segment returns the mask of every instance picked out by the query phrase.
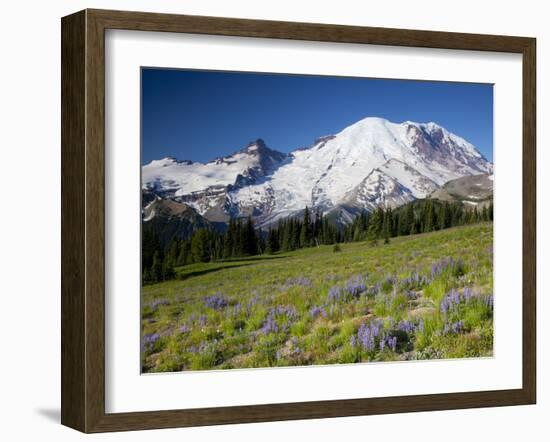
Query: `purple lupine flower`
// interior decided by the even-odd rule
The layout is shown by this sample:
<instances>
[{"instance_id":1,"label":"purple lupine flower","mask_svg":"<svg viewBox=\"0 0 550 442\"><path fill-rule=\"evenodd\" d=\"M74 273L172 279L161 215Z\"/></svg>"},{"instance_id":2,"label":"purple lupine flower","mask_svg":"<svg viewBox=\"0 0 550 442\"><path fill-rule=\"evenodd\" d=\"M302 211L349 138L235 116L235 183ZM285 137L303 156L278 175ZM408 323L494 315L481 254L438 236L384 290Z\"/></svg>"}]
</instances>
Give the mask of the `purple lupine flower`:
<instances>
[{"instance_id":1,"label":"purple lupine flower","mask_svg":"<svg viewBox=\"0 0 550 442\"><path fill-rule=\"evenodd\" d=\"M234 305L233 310L233 316L238 316L241 312L241 305L242 304L238 303Z\"/></svg>"},{"instance_id":2,"label":"purple lupine flower","mask_svg":"<svg viewBox=\"0 0 550 442\"><path fill-rule=\"evenodd\" d=\"M269 311L266 319L262 328L263 334L277 333L280 331L284 333L287 332L290 327L292 322L298 319L298 315L295 308L292 306L278 306L273 308ZM279 322L278 324L277 319Z\"/></svg>"},{"instance_id":3,"label":"purple lupine flower","mask_svg":"<svg viewBox=\"0 0 550 442\"><path fill-rule=\"evenodd\" d=\"M463 294L462 296L465 302L469 302L475 295L472 289L467 287L463 289Z\"/></svg>"},{"instance_id":4,"label":"purple lupine flower","mask_svg":"<svg viewBox=\"0 0 550 442\"><path fill-rule=\"evenodd\" d=\"M246 308L246 313L247 317L250 316L252 309L257 305L260 300L259 294L255 290L254 295L247 303Z\"/></svg>"},{"instance_id":5,"label":"purple lupine flower","mask_svg":"<svg viewBox=\"0 0 550 442\"><path fill-rule=\"evenodd\" d=\"M450 304L447 297L444 297L441 301L440 305L440 309L442 313L446 315L448 312L450 308Z\"/></svg>"},{"instance_id":6,"label":"purple lupine flower","mask_svg":"<svg viewBox=\"0 0 550 442\"><path fill-rule=\"evenodd\" d=\"M373 320L375 321L371 321L371 325L372 333L374 337L378 337L380 333L383 328L383 322L379 320Z\"/></svg>"},{"instance_id":7,"label":"purple lupine flower","mask_svg":"<svg viewBox=\"0 0 550 442\"><path fill-rule=\"evenodd\" d=\"M273 316L269 314L262 328L262 332L266 335L270 334L271 333L277 333L279 329L279 328Z\"/></svg>"},{"instance_id":8,"label":"purple lupine flower","mask_svg":"<svg viewBox=\"0 0 550 442\"><path fill-rule=\"evenodd\" d=\"M398 327L399 330L406 333L414 333L416 330L415 324L410 321L406 320L403 320L399 322Z\"/></svg>"},{"instance_id":9,"label":"purple lupine flower","mask_svg":"<svg viewBox=\"0 0 550 442\"><path fill-rule=\"evenodd\" d=\"M303 351L300 347L299 345L299 341L297 337L292 337L291 340L292 348L290 352L291 355L294 356L298 356L303 353Z\"/></svg>"},{"instance_id":10,"label":"purple lupine flower","mask_svg":"<svg viewBox=\"0 0 550 442\"><path fill-rule=\"evenodd\" d=\"M452 304L456 305L460 303L460 293L456 290L452 289L450 293L447 295L451 303L452 306Z\"/></svg>"},{"instance_id":11,"label":"purple lupine flower","mask_svg":"<svg viewBox=\"0 0 550 442\"><path fill-rule=\"evenodd\" d=\"M459 320L459 321L451 323L445 322L442 335L453 334L458 334L464 331L465 329L465 324L463 320Z\"/></svg>"},{"instance_id":12,"label":"purple lupine flower","mask_svg":"<svg viewBox=\"0 0 550 442\"><path fill-rule=\"evenodd\" d=\"M397 277L392 275L388 275L390 276L387 276L384 282L385 285L389 287L390 287L394 286L397 282Z\"/></svg>"},{"instance_id":13,"label":"purple lupine flower","mask_svg":"<svg viewBox=\"0 0 550 442\"><path fill-rule=\"evenodd\" d=\"M154 310L156 309L160 306L169 305L170 303L168 300L164 299L156 299L149 304L150 308Z\"/></svg>"},{"instance_id":14,"label":"purple lupine flower","mask_svg":"<svg viewBox=\"0 0 550 442\"><path fill-rule=\"evenodd\" d=\"M381 284L382 283L378 282L376 284L369 289L368 288L367 296L375 297L376 296L381 293Z\"/></svg>"},{"instance_id":15,"label":"purple lupine flower","mask_svg":"<svg viewBox=\"0 0 550 442\"><path fill-rule=\"evenodd\" d=\"M313 319L315 319L319 316L327 317L327 313L324 307L322 306L315 306L310 309L310 313Z\"/></svg>"},{"instance_id":16,"label":"purple lupine flower","mask_svg":"<svg viewBox=\"0 0 550 442\"><path fill-rule=\"evenodd\" d=\"M200 316L198 320L198 325L202 327L206 326L208 321L208 320L207 316L203 314L203 315Z\"/></svg>"},{"instance_id":17,"label":"purple lupine flower","mask_svg":"<svg viewBox=\"0 0 550 442\"><path fill-rule=\"evenodd\" d=\"M222 294L219 292L211 296L208 296L204 297L203 301L206 306L215 310L221 310L227 306L229 304L227 300Z\"/></svg>"},{"instance_id":18,"label":"purple lupine flower","mask_svg":"<svg viewBox=\"0 0 550 442\"><path fill-rule=\"evenodd\" d=\"M400 281L400 286L405 289L420 289L429 282L426 277L421 275L416 271L412 271L409 277L405 278Z\"/></svg>"},{"instance_id":19,"label":"purple lupine flower","mask_svg":"<svg viewBox=\"0 0 550 442\"><path fill-rule=\"evenodd\" d=\"M464 330L464 321L462 320L455 322L452 324L451 325L451 332L455 334L459 333Z\"/></svg>"},{"instance_id":20,"label":"purple lupine flower","mask_svg":"<svg viewBox=\"0 0 550 442\"><path fill-rule=\"evenodd\" d=\"M386 340L384 335L380 340L379 344L380 348L380 351L383 352L386 344Z\"/></svg>"},{"instance_id":21,"label":"purple lupine flower","mask_svg":"<svg viewBox=\"0 0 550 442\"><path fill-rule=\"evenodd\" d=\"M342 290L340 286L336 285L335 285L329 289L327 299L329 303L336 303L342 300L343 296L342 295Z\"/></svg>"},{"instance_id":22,"label":"purple lupine flower","mask_svg":"<svg viewBox=\"0 0 550 442\"><path fill-rule=\"evenodd\" d=\"M441 259L432 264L430 273L431 275L431 280L432 280L441 275L449 266L451 262L451 260L447 257L445 257Z\"/></svg>"},{"instance_id":23,"label":"purple lupine flower","mask_svg":"<svg viewBox=\"0 0 550 442\"><path fill-rule=\"evenodd\" d=\"M273 309L272 310L273 313L278 316L286 316L286 318L292 321L295 321L298 317L297 311L296 310L294 306L290 305L291 306L278 306Z\"/></svg>"},{"instance_id":24,"label":"purple lupine flower","mask_svg":"<svg viewBox=\"0 0 550 442\"><path fill-rule=\"evenodd\" d=\"M192 346L187 349L188 352L193 353L203 353L212 350L215 345L216 345L217 341L218 340L214 340L210 343L209 343L205 341L201 341L200 345L198 347L196 346Z\"/></svg>"},{"instance_id":25,"label":"purple lupine flower","mask_svg":"<svg viewBox=\"0 0 550 442\"><path fill-rule=\"evenodd\" d=\"M357 343L357 339L356 335L352 335L350 338L350 345L354 348L356 347Z\"/></svg>"},{"instance_id":26,"label":"purple lupine flower","mask_svg":"<svg viewBox=\"0 0 550 442\"><path fill-rule=\"evenodd\" d=\"M389 309L397 297L397 291L395 286L394 285L392 293L390 296L386 296L385 301L386 308L388 308Z\"/></svg>"},{"instance_id":27,"label":"purple lupine flower","mask_svg":"<svg viewBox=\"0 0 550 442\"><path fill-rule=\"evenodd\" d=\"M366 291L366 285L361 275L356 275L348 280L343 288L347 291L347 294L352 298L357 298L362 293Z\"/></svg>"},{"instance_id":28,"label":"purple lupine flower","mask_svg":"<svg viewBox=\"0 0 550 442\"><path fill-rule=\"evenodd\" d=\"M151 350L154 346L156 342L160 339L161 335L158 333L154 333L152 334L147 334L143 336L142 341L142 351Z\"/></svg>"},{"instance_id":29,"label":"purple lupine flower","mask_svg":"<svg viewBox=\"0 0 550 442\"><path fill-rule=\"evenodd\" d=\"M227 319L230 319L235 318L239 316L241 312L241 304L239 303L237 303L231 308L226 309L226 315Z\"/></svg>"},{"instance_id":30,"label":"purple lupine flower","mask_svg":"<svg viewBox=\"0 0 550 442\"><path fill-rule=\"evenodd\" d=\"M370 351L374 350L376 343L376 339L379 335L383 327L383 322L374 320L367 325L363 323L359 328L357 334L357 338L359 342L365 350Z\"/></svg>"},{"instance_id":31,"label":"purple lupine flower","mask_svg":"<svg viewBox=\"0 0 550 442\"><path fill-rule=\"evenodd\" d=\"M375 338L370 327L362 324L359 329L357 335L358 339L362 346L366 350L373 350L375 345Z\"/></svg>"},{"instance_id":32,"label":"purple lupine flower","mask_svg":"<svg viewBox=\"0 0 550 442\"><path fill-rule=\"evenodd\" d=\"M285 282L281 287L281 290L285 290L294 286L308 287L312 287L312 283L310 279L301 275L295 278L287 278Z\"/></svg>"},{"instance_id":33,"label":"purple lupine flower","mask_svg":"<svg viewBox=\"0 0 550 442\"><path fill-rule=\"evenodd\" d=\"M396 351L397 341L397 337L393 336L393 337L388 338L388 345L394 352Z\"/></svg>"},{"instance_id":34,"label":"purple lupine flower","mask_svg":"<svg viewBox=\"0 0 550 442\"><path fill-rule=\"evenodd\" d=\"M437 277L442 275L445 271L449 269L455 274L459 274L463 273L464 263L462 259L454 260L451 256L451 258L446 257L431 265L431 281Z\"/></svg>"},{"instance_id":35,"label":"purple lupine flower","mask_svg":"<svg viewBox=\"0 0 550 442\"><path fill-rule=\"evenodd\" d=\"M191 330L191 329L187 324L183 324L179 329L180 333L185 334L190 332Z\"/></svg>"}]
</instances>

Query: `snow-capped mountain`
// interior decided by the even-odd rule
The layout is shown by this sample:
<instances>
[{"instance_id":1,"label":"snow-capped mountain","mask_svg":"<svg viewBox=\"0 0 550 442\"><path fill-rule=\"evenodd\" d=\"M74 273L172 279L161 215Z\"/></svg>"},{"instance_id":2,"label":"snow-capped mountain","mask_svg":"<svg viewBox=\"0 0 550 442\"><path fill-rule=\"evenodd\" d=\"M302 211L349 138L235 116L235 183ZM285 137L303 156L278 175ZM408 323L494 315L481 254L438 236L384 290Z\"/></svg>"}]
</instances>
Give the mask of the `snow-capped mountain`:
<instances>
[{"instance_id":1,"label":"snow-capped mountain","mask_svg":"<svg viewBox=\"0 0 550 442\"><path fill-rule=\"evenodd\" d=\"M267 225L282 217L299 214L307 206L327 214L341 207L356 210L371 210L379 205L397 206L416 198L425 198L448 181L465 176L492 173L494 167L472 144L434 123L416 123L408 121L399 124L380 118L369 117L351 125L337 134L320 138L311 147L298 149L287 155L268 148L262 140L258 140L232 155L203 164L166 158L144 165L142 171L143 188L159 196L173 198L192 207L208 221L225 221L231 216L253 216L259 225Z\"/></svg>"}]
</instances>

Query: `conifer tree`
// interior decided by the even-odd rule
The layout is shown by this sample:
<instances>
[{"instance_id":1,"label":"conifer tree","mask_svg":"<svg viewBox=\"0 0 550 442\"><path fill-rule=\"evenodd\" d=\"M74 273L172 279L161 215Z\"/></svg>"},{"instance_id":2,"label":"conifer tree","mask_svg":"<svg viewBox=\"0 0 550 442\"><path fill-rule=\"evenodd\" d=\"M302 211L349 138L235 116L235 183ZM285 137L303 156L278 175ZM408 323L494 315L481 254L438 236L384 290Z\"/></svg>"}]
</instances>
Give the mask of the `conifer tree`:
<instances>
[{"instance_id":1,"label":"conifer tree","mask_svg":"<svg viewBox=\"0 0 550 442\"><path fill-rule=\"evenodd\" d=\"M377 239L381 237L383 226L384 211L382 207L378 207L372 214L369 221L368 235L369 239Z\"/></svg>"},{"instance_id":2,"label":"conifer tree","mask_svg":"<svg viewBox=\"0 0 550 442\"><path fill-rule=\"evenodd\" d=\"M270 229L267 236L266 246L266 250L265 250L267 254L273 254L277 252L278 250L278 244L276 231L274 229Z\"/></svg>"},{"instance_id":3,"label":"conifer tree","mask_svg":"<svg viewBox=\"0 0 550 442\"><path fill-rule=\"evenodd\" d=\"M312 228L311 224L310 213L308 208L306 205L304 212L304 218L301 226L300 233L300 238L299 242L301 247L307 247L311 246L311 241L312 237L311 232Z\"/></svg>"},{"instance_id":4,"label":"conifer tree","mask_svg":"<svg viewBox=\"0 0 550 442\"><path fill-rule=\"evenodd\" d=\"M154 282L158 282L162 281L163 277L162 261L160 255L159 251L156 251L154 254L150 274L151 272L151 280Z\"/></svg>"},{"instance_id":5,"label":"conifer tree","mask_svg":"<svg viewBox=\"0 0 550 442\"><path fill-rule=\"evenodd\" d=\"M206 262L210 261L211 257L209 248L208 243L208 232L206 228L201 228L194 232L191 242L191 253L193 258L193 262Z\"/></svg>"},{"instance_id":6,"label":"conifer tree","mask_svg":"<svg viewBox=\"0 0 550 442\"><path fill-rule=\"evenodd\" d=\"M180 244L179 253L177 260L177 264L178 266L182 266L187 265L190 261L190 245L189 241L183 240L182 240Z\"/></svg>"},{"instance_id":7,"label":"conifer tree","mask_svg":"<svg viewBox=\"0 0 550 442\"><path fill-rule=\"evenodd\" d=\"M234 255L234 246L235 224L234 219L230 218L229 222L228 227L224 235L223 248L223 258L227 259Z\"/></svg>"},{"instance_id":8,"label":"conifer tree","mask_svg":"<svg viewBox=\"0 0 550 442\"><path fill-rule=\"evenodd\" d=\"M167 255L166 255L163 261L162 266L162 280L165 281L175 278L175 272L173 264L169 256Z\"/></svg>"},{"instance_id":9,"label":"conifer tree","mask_svg":"<svg viewBox=\"0 0 550 442\"><path fill-rule=\"evenodd\" d=\"M384 244L389 244L390 240L391 228L391 219L392 215L390 209L389 209L384 212L383 229Z\"/></svg>"},{"instance_id":10,"label":"conifer tree","mask_svg":"<svg viewBox=\"0 0 550 442\"><path fill-rule=\"evenodd\" d=\"M423 230L425 232L430 232L434 230L435 226L435 213L433 204L432 200L427 200L424 211Z\"/></svg>"},{"instance_id":11,"label":"conifer tree","mask_svg":"<svg viewBox=\"0 0 550 442\"><path fill-rule=\"evenodd\" d=\"M415 216L414 211L413 204L409 204L406 211L403 222L402 227L401 233L404 235L412 234L416 233L415 230Z\"/></svg>"}]
</instances>

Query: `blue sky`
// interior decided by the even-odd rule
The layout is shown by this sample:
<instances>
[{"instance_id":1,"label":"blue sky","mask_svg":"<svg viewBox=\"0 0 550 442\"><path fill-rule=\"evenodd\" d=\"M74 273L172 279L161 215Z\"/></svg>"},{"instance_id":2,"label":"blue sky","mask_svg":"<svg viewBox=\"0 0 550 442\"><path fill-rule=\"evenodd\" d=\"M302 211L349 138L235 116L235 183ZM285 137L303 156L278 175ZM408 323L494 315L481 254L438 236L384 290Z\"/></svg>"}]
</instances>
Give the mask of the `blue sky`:
<instances>
[{"instance_id":1,"label":"blue sky","mask_svg":"<svg viewBox=\"0 0 550 442\"><path fill-rule=\"evenodd\" d=\"M285 152L310 145L320 136L336 133L353 123L368 116L382 117L394 122L410 121L423 122L433 121L471 142L491 161L493 157L493 86L481 84L316 76L200 71L151 68L142 68L142 164L168 156L202 162L233 153L257 138L262 138L270 148Z\"/></svg>"}]
</instances>

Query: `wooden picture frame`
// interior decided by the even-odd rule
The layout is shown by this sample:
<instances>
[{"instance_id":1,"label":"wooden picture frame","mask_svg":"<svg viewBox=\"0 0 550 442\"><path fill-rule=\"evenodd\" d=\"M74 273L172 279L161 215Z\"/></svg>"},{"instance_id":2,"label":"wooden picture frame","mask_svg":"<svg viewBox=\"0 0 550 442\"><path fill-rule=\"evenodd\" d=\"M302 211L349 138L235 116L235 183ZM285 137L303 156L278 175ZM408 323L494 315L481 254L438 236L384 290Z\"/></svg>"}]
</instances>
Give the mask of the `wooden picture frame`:
<instances>
[{"instance_id":1,"label":"wooden picture frame","mask_svg":"<svg viewBox=\"0 0 550 442\"><path fill-rule=\"evenodd\" d=\"M529 404L534 404L536 399L536 97L536 41L532 38L302 23L99 10L84 10L62 19L62 338L62 424L84 432L99 432L317 418ZM152 31L397 46L520 53L523 60L523 317L523 383L519 389L291 403L107 414L105 410L105 115L105 29Z\"/></svg>"}]
</instances>

